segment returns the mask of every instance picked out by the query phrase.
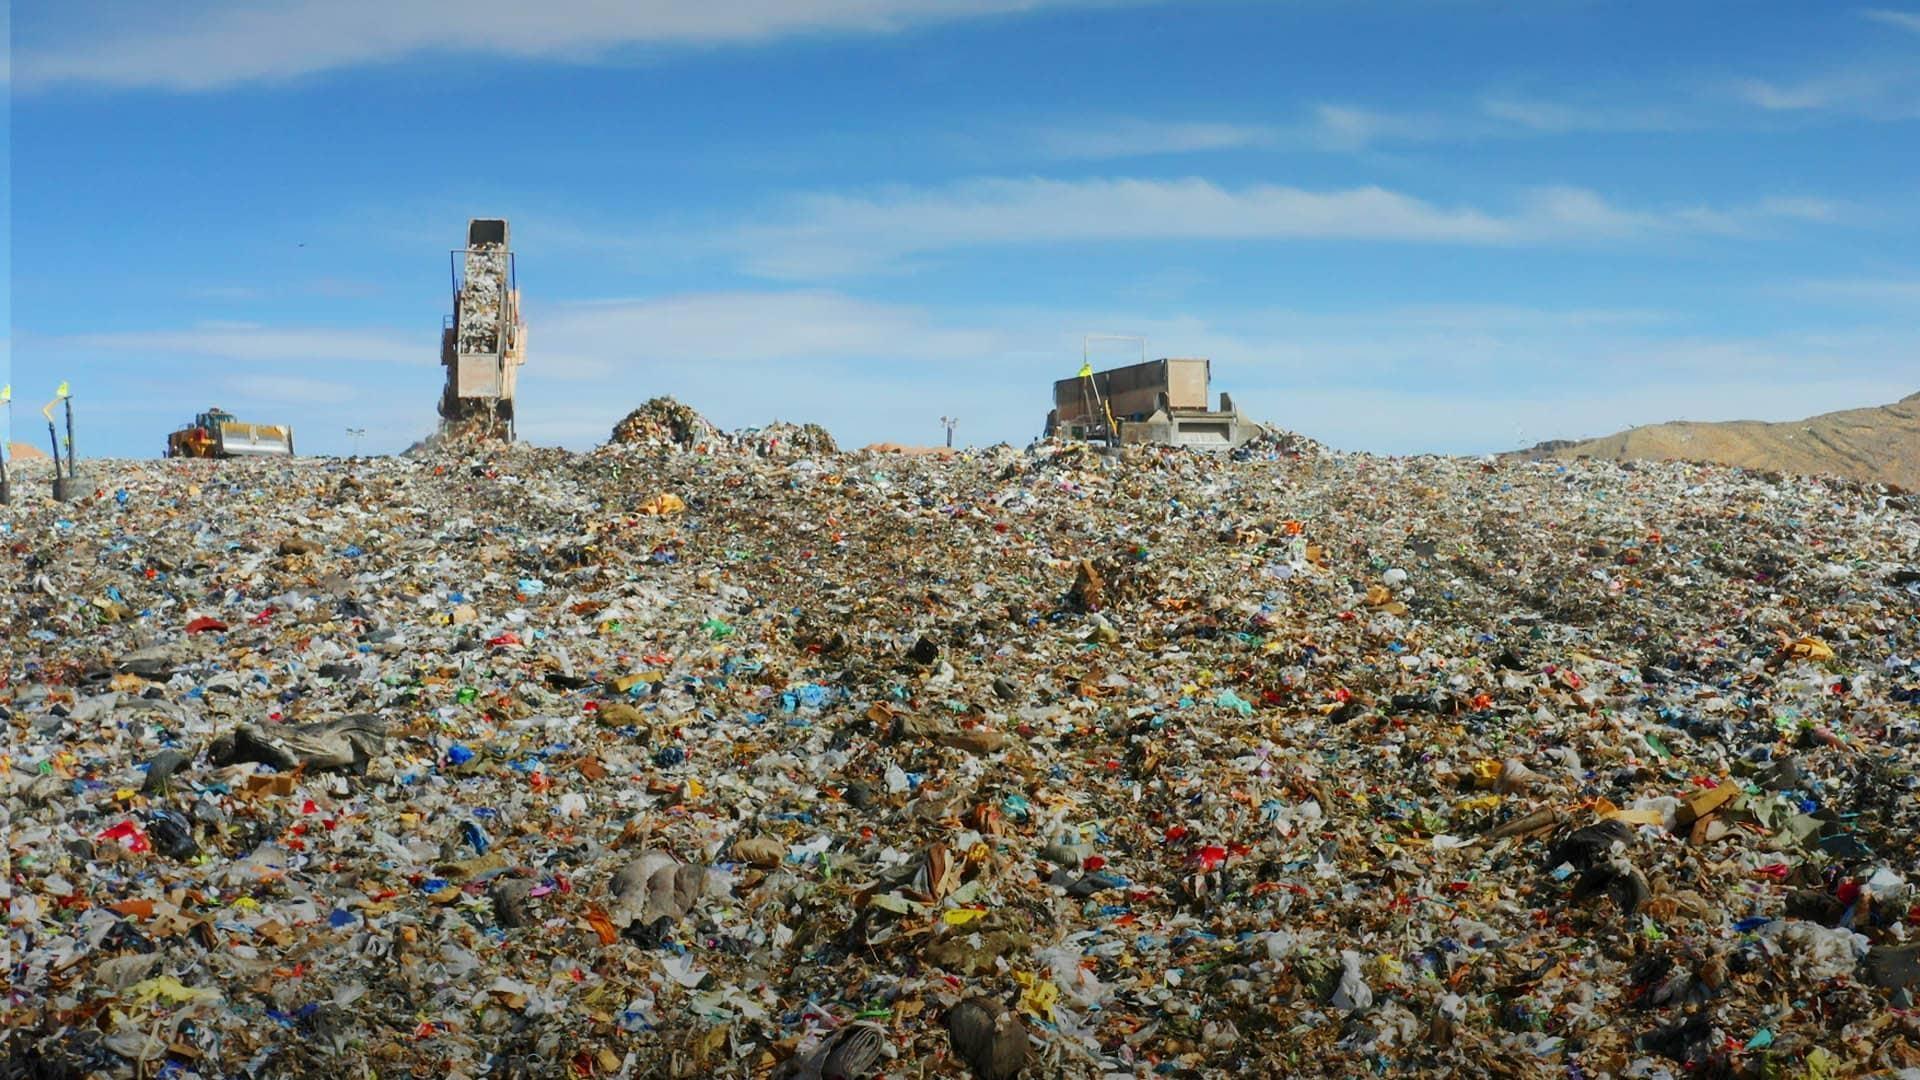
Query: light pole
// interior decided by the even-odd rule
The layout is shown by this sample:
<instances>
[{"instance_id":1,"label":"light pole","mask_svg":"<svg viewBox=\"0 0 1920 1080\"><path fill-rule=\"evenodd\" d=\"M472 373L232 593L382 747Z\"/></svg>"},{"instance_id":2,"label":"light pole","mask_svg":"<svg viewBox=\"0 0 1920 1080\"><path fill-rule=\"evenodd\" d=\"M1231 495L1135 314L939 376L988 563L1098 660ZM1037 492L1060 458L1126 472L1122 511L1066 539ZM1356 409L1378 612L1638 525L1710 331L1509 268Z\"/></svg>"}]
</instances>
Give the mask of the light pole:
<instances>
[{"instance_id":1,"label":"light pole","mask_svg":"<svg viewBox=\"0 0 1920 1080\"><path fill-rule=\"evenodd\" d=\"M354 457L360 457L360 443L366 433L365 428L349 427L345 429L346 434L354 441Z\"/></svg>"},{"instance_id":2,"label":"light pole","mask_svg":"<svg viewBox=\"0 0 1920 1080\"><path fill-rule=\"evenodd\" d=\"M959 420L956 418L942 416L941 421L945 429L945 446L949 449L953 448L954 432Z\"/></svg>"}]
</instances>

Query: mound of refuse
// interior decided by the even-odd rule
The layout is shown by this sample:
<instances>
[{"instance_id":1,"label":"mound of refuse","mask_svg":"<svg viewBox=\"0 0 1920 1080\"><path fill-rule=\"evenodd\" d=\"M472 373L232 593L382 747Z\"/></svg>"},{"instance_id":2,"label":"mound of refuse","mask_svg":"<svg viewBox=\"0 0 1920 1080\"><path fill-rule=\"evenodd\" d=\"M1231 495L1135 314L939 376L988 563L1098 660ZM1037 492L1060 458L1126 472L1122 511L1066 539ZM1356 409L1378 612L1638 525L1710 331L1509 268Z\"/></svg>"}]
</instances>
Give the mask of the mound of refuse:
<instances>
[{"instance_id":1,"label":"mound of refuse","mask_svg":"<svg viewBox=\"0 0 1920 1080\"><path fill-rule=\"evenodd\" d=\"M1316 440L1302 434L1267 424L1261 426L1261 433L1234 451L1241 459L1270 454L1301 456L1311 456L1324 453L1327 449Z\"/></svg>"},{"instance_id":2,"label":"mound of refuse","mask_svg":"<svg viewBox=\"0 0 1920 1080\"><path fill-rule=\"evenodd\" d=\"M617 423L611 432L611 443L628 445L662 445L689 448L710 442L719 436L718 429L692 408L666 395L649 400Z\"/></svg>"},{"instance_id":3,"label":"mound of refuse","mask_svg":"<svg viewBox=\"0 0 1920 1080\"><path fill-rule=\"evenodd\" d=\"M776 421L762 427L743 429L732 434L731 439L735 445L764 457L807 457L819 455L835 455L841 452L832 435L822 426L812 423L797 424L788 422Z\"/></svg>"},{"instance_id":4,"label":"mound of refuse","mask_svg":"<svg viewBox=\"0 0 1920 1080\"><path fill-rule=\"evenodd\" d=\"M0 514L9 559L0 614L0 796L9 868L6 1054L11 1076L1041 1078L1429 1075L1681 1077L1907 1075L1919 1065L1920 503L1893 490L1700 465L1380 458L1274 440L1229 455L1047 443L936 455L827 453L803 428L759 429L740 452L685 454L713 429L665 399L622 422L653 454L578 454L505 445L422 458L83 463L88 498L58 505L30 484Z\"/></svg>"}]
</instances>

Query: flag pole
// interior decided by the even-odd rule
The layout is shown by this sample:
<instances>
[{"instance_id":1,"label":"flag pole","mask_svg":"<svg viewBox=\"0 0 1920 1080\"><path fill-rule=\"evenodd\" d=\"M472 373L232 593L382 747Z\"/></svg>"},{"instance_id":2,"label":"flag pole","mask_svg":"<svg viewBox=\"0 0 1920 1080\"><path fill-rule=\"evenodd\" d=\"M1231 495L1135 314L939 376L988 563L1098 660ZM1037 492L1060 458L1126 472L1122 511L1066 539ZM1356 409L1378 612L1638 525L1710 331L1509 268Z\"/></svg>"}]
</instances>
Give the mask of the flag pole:
<instances>
[{"instance_id":1,"label":"flag pole","mask_svg":"<svg viewBox=\"0 0 1920 1080\"><path fill-rule=\"evenodd\" d=\"M56 390L56 398L42 409L43 415L47 420L54 467L52 486L53 499L64 502L72 497L75 472L72 451L72 414L71 397L67 382L63 381ZM65 475L62 475L62 455L56 422L53 411L55 405L64 403L68 435Z\"/></svg>"}]
</instances>

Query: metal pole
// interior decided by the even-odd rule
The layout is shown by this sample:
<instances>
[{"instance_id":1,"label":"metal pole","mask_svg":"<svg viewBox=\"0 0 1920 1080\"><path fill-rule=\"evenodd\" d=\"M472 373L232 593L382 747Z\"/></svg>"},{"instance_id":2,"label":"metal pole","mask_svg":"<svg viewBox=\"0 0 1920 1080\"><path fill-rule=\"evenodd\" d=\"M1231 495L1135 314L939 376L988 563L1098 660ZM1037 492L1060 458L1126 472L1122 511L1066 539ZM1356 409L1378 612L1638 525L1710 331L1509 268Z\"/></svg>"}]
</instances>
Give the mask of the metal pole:
<instances>
[{"instance_id":1,"label":"metal pole","mask_svg":"<svg viewBox=\"0 0 1920 1080\"><path fill-rule=\"evenodd\" d=\"M10 479L8 467L8 459L11 454L11 437L12 433L11 418L12 413L11 396L11 385L0 391L0 405L5 405L7 421L4 440L0 440L0 505L7 505L11 502Z\"/></svg>"},{"instance_id":2,"label":"metal pole","mask_svg":"<svg viewBox=\"0 0 1920 1080\"><path fill-rule=\"evenodd\" d=\"M48 425L50 443L53 455L54 474L51 484L52 496L55 501L64 502L70 500L72 491L71 475L62 476L61 454L57 429L54 421L49 414ZM68 469L72 468L69 461Z\"/></svg>"},{"instance_id":3,"label":"metal pole","mask_svg":"<svg viewBox=\"0 0 1920 1080\"><path fill-rule=\"evenodd\" d=\"M68 396L65 400L65 414L67 431L68 475L70 479L77 475L74 450L72 397Z\"/></svg>"},{"instance_id":4,"label":"metal pole","mask_svg":"<svg viewBox=\"0 0 1920 1080\"><path fill-rule=\"evenodd\" d=\"M75 460L72 451L72 413L71 398L64 381L59 388L57 401L64 401L68 434L65 475L62 475L60 442L53 411L54 402L50 402L42 411L47 420L54 467L54 476L52 482L52 496L55 501L66 502L73 496L76 473Z\"/></svg>"}]
</instances>

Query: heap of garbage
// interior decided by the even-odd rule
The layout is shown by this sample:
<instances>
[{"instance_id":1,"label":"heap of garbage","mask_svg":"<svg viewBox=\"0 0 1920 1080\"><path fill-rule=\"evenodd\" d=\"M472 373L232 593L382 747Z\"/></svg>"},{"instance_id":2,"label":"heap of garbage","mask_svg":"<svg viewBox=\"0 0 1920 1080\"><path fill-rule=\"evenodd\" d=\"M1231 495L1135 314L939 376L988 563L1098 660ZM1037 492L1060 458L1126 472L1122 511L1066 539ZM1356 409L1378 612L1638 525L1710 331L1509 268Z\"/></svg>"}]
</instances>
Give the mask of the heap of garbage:
<instances>
[{"instance_id":1,"label":"heap of garbage","mask_svg":"<svg viewBox=\"0 0 1920 1080\"><path fill-rule=\"evenodd\" d=\"M674 446L689 448L702 445L719 437L718 429L692 408L669 397L664 396L651 399L622 419L612 430L611 443L615 445Z\"/></svg>"},{"instance_id":2,"label":"heap of garbage","mask_svg":"<svg viewBox=\"0 0 1920 1080\"><path fill-rule=\"evenodd\" d=\"M832 435L823 427L815 423L798 424L777 421L762 427L743 429L732 434L731 439L737 445L760 455L770 457L803 457L817 455L837 455L840 451Z\"/></svg>"},{"instance_id":3,"label":"heap of garbage","mask_svg":"<svg viewBox=\"0 0 1920 1080\"><path fill-rule=\"evenodd\" d=\"M1920 936L1915 936L1920 770L1920 505L1895 491L1702 466L1387 459L1274 442L1225 457L1155 447L1110 454L1059 442L937 456L778 453L708 436L696 413L658 400L625 421L622 453L580 455L497 445L371 461L89 462L87 499L57 505L30 491L4 510L4 795L9 863L7 1057L38 1076L1205 1077L1407 1072L1636 1077L1912 1075L1920 1065Z\"/></svg>"}]
</instances>

